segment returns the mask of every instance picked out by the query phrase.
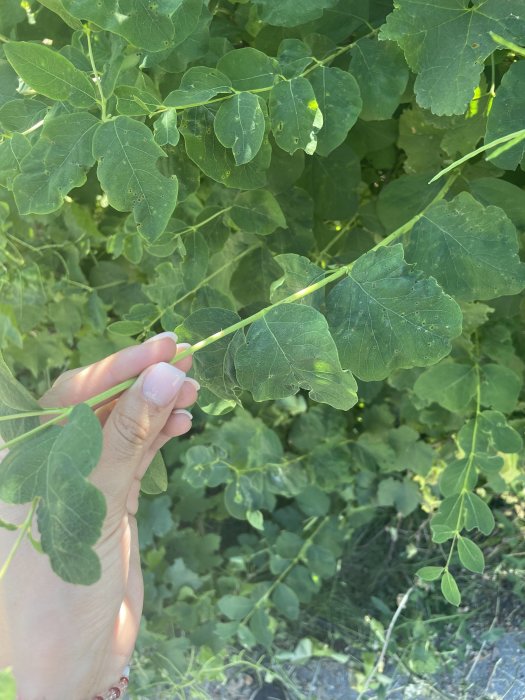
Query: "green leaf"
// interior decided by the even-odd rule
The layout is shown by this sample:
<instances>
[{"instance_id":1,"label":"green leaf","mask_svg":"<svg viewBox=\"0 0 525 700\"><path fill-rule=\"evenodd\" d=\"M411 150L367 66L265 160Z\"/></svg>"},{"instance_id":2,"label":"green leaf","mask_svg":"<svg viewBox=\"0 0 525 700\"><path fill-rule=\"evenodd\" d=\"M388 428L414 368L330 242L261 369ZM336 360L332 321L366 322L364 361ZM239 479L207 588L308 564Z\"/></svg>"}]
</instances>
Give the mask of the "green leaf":
<instances>
[{"instance_id":1,"label":"green leaf","mask_svg":"<svg viewBox=\"0 0 525 700\"><path fill-rule=\"evenodd\" d=\"M4 103L0 109L0 125L7 131L19 132L27 130L44 117L48 108L46 104L36 99L15 99Z\"/></svg>"},{"instance_id":2,"label":"green leaf","mask_svg":"<svg viewBox=\"0 0 525 700\"><path fill-rule=\"evenodd\" d=\"M17 695L16 690L16 686L14 677L12 673L11 667L0 670L0 700L16 700Z\"/></svg>"},{"instance_id":3,"label":"green leaf","mask_svg":"<svg viewBox=\"0 0 525 700\"><path fill-rule=\"evenodd\" d=\"M461 595L459 589L455 580L453 576L447 571L443 575L441 582L441 590L444 597L447 601L456 607L460 605L461 599Z\"/></svg>"},{"instance_id":4,"label":"green leaf","mask_svg":"<svg viewBox=\"0 0 525 700\"><path fill-rule=\"evenodd\" d=\"M150 463L146 472L141 481L141 491L146 494L155 495L165 492L168 486L168 478L166 466L162 454L159 449Z\"/></svg>"},{"instance_id":5,"label":"green leaf","mask_svg":"<svg viewBox=\"0 0 525 700\"><path fill-rule=\"evenodd\" d=\"M470 190L476 200L485 206L492 205L499 207L504 210L509 217L520 231L525 230L525 191L510 182L494 177L486 177L484 178L478 178L468 183Z\"/></svg>"},{"instance_id":6,"label":"green leaf","mask_svg":"<svg viewBox=\"0 0 525 700\"><path fill-rule=\"evenodd\" d=\"M504 75L498 88L488 116L485 138L485 143L489 143L501 137L524 128L523 121L523 115L525 108L525 61L515 61ZM507 149L495 158L491 158L491 151L485 156L497 167L513 171L520 163L525 166L525 140L521 140L521 142L511 148Z\"/></svg>"},{"instance_id":7,"label":"green leaf","mask_svg":"<svg viewBox=\"0 0 525 700\"><path fill-rule=\"evenodd\" d=\"M306 551L306 560L312 572L323 578L330 578L335 574L337 566L336 558L330 549L321 545L311 544Z\"/></svg>"},{"instance_id":8,"label":"green leaf","mask_svg":"<svg viewBox=\"0 0 525 700\"><path fill-rule=\"evenodd\" d=\"M348 73L338 68L319 66L309 76L323 119L322 127L317 136L317 144L316 153L323 156L327 156L344 141L349 131L356 122L361 111L362 103L359 87L354 77Z\"/></svg>"},{"instance_id":9,"label":"green leaf","mask_svg":"<svg viewBox=\"0 0 525 700\"><path fill-rule=\"evenodd\" d=\"M510 40L519 41L524 32L524 22L520 12L521 0L445 0L438 5L432 0L401 0L387 18L378 38L397 41L404 52L408 65L417 75L414 87L418 103L438 115L464 113L476 87L486 58L495 51L496 45L488 32L493 31Z\"/></svg>"},{"instance_id":10,"label":"green leaf","mask_svg":"<svg viewBox=\"0 0 525 700\"><path fill-rule=\"evenodd\" d=\"M300 149L311 155L317 149L317 133L323 125L323 115L320 111L314 90L311 84L306 78L299 77L286 81L282 81L272 88L269 105L272 131L276 142L279 147L291 154Z\"/></svg>"},{"instance_id":11,"label":"green leaf","mask_svg":"<svg viewBox=\"0 0 525 700\"><path fill-rule=\"evenodd\" d=\"M525 265L519 261L516 229L503 210L490 206L485 208L466 192L462 192L450 202L441 201L432 206L413 228L406 252L407 261L414 263L427 274L434 276L447 292L455 297L466 301L491 299L499 296L518 294L525 286Z\"/></svg>"},{"instance_id":12,"label":"green leaf","mask_svg":"<svg viewBox=\"0 0 525 700\"><path fill-rule=\"evenodd\" d=\"M250 162L257 154L261 147L265 132L265 119L260 98L249 92L241 92L236 94L221 105L214 121L215 134L222 145L227 148L231 148L237 165L241 165Z\"/></svg>"},{"instance_id":13,"label":"green leaf","mask_svg":"<svg viewBox=\"0 0 525 700\"><path fill-rule=\"evenodd\" d=\"M174 109L162 114L154 123L154 138L157 144L161 146L170 145L175 146L179 143L180 136L177 125L177 115Z\"/></svg>"},{"instance_id":14,"label":"green leaf","mask_svg":"<svg viewBox=\"0 0 525 700\"><path fill-rule=\"evenodd\" d=\"M15 132L11 139L4 139L0 145L0 184L12 190L14 178L20 173L20 164L23 159L31 150L31 145L29 140L21 134Z\"/></svg>"},{"instance_id":15,"label":"green leaf","mask_svg":"<svg viewBox=\"0 0 525 700\"><path fill-rule=\"evenodd\" d=\"M18 77L6 60L0 58L0 106L15 99L19 99L20 95L17 91L18 85Z\"/></svg>"},{"instance_id":16,"label":"green leaf","mask_svg":"<svg viewBox=\"0 0 525 700\"><path fill-rule=\"evenodd\" d=\"M295 592L287 585L283 583L279 583L276 587L271 598L279 613L291 620L296 620L299 616L299 600Z\"/></svg>"},{"instance_id":17,"label":"green leaf","mask_svg":"<svg viewBox=\"0 0 525 700\"><path fill-rule=\"evenodd\" d=\"M254 603L250 599L243 596L233 595L225 595L218 600L217 605L220 612L232 620L241 620L252 610Z\"/></svg>"},{"instance_id":18,"label":"green leaf","mask_svg":"<svg viewBox=\"0 0 525 700\"><path fill-rule=\"evenodd\" d=\"M368 38L364 38L356 42L352 51L349 71L355 78L359 87L362 100L362 108L360 118L367 121L389 119L397 108L407 85L409 72L401 50L394 42L381 42Z\"/></svg>"},{"instance_id":19,"label":"green leaf","mask_svg":"<svg viewBox=\"0 0 525 700\"><path fill-rule=\"evenodd\" d=\"M274 196L268 190L255 190L257 191L241 192L235 199L228 216L241 231L263 235L267 235L273 232L277 227L287 228L287 223L281 208Z\"/></svg>"},{"instance_id":20,"label":"green leaf","mask_svg":"<svg viewBox=\"0 0 525 700\"><path fill-rule=\"evenodd\" d=\"M154 240L164 231L177 201L177 179L175 175L167 177L158 170L156 165L159 158L166 155L154 141L150 129L143 124L125 116L119 116L113 120L103 123L96 132L93 143L93 153L98 162L97 173L102 187L106 193L111 206L120 211L132 211L137 227L146 238Z\"/></svg>"},{"instance_id":21,"label":"green leaf","mask_svg":"<svg viewBox=\"0 0 525 700\"><path fill-rule=\"evenodd\" d=\"M476 469L471 467L470 458L463 458L451 462L447 465L441 474L439 481L439 486L442 494L446 497L461 493L464 489L471 491L475 488L478 478Z\"/></svg>"},{"instance_id":22,"label":"green leaf","mask_svg":"<svg viewBox=\"0 0 525 700\"><path fill-rule=\"evenodd\" d=\"M457 543L459 559L463 565L469 570L478 573L483 573L485 564L483 552L473 541L463 537L459 537Z\"/></svg>"},{"instance_id":23,"label":"green leaf","mask_svg":"<svg viewBox=\"0 0 525 700\"><path fill-rule=\"evenodd\" d=\"M98 419L90 408L84 404L79 404L73 410L65 427L52 426L14 447L3 460L0 472L0 499L8 503L25 503L39 497L37 516L43 551L48 554L53 570L66 582L81 584L91 584L98 580L101 572L99 559L91 547L98 541L106 511L104 495L85 479L98 463L102 449L102 429Z\"/></svg>"},{"instance_id":24,"label":"green leaf","mask_svg":"<svg viewBox=\"0 0 525 700\"><path fill-rule=\"evenodd\" d=\"M458 434L458 443L463 450L468 453L472 450L476 453L494 452L499 451L510 454L519 452L522 448L523 442L519 433L507 423L505 416L500 411L485 410L475 419L470 420L467 424L462 427Z\"/></svg>"},{"instance_id":25,"label":"green leaf","mask_svg":"<svg viewBox=\"0 0 525 700\"><path fill-rule=\"evenodd\" d=\"M204 173L216 181L229 187L247 190L263 187L266 183L266 170L269 166L271 158L271 148L265 138L261 148L255 157L249 162L238 166L231 150L224 147L217 139L214 132L214 113L206 107L189 108L184 114L180 126L180 130L184 138L187 155Z\"/></svg>"},{"instance_id":26,"label":"green leaf","mask_svg":"<svg viewBox=\"0 0 525 700\"><path fill-rule=\"evenodd\" d=\"M246 513L246 518L250 525L256 529L262 531L264 530L264 518L262 512L259 510L253 510L255 511L248 510Z\"/></svg>"},{"instance_id":27,"label":"green leaf","mask_svg":"<svg viewBox=\"0 0 525 700\"><path fill-rule=\"evenodd\" d=\"M250 620L249 627L255 638L259 644L268 649L270 648L273 640L273 634L270 627L270 618L263 608L258 607L255 611Z\"/></svg>"},{"instance_id":28,"label":"green leaf","mask_svg":"<svg viewBox=\"0 0 525 700\"><path fill-rule=\"evenodd\" d=\"M276 255L275 260L282 268L284 272L283 276L272 284L270 297L273 304L321 280L325 277L325 272L307 258L293 253ZM312 306L320 310L324 302L324 287L295 302Z\"/></svg>"},{"instance_id":29,"label":"green leaf","mask_svg":"<svg viewBox=\"0 0 525 700\"><path fill-rule=\"evenodd\" d=\"M280 0L278 3L273 0L253 0L258 8L260 18L269 25L273 25L281 27L294 27L319 18L323 13L323 9L334 7L338 0L303 0L300 4L293 0Z\"/></svg>"},{"instance_id":30,"label":"green leaf","mask_svg":"<svg viewBox=\"0 0 525 700\"><path fill-rule=\"evenodd\" d=\"M361 180L361 173L359 160L351 147L344 143L325 157L314 156L309 162L303 178L304 186L311 194L315 203L315 213L317 219L342 220L351 218L356 212L359 202L357 190Z\"/></svg>"},{"instance_id":31,"label":"green leaf","mask_svg":"<svg viewBox=\"0 0 525 700\"><path fill-rule=\"evenodd\" d=\"M39 3L58 15L62 20L64 22L74 30L82 30L82 23L65 9L62 0L39 0Z\"/></svg>"},{"instance_id":32,"label":"green leaf","mask_svg":"<svg viewBox=\"0 0 525 700\"><path fill-rule=\"evenodd\" d=\"M495 524L494 517L488 505L478 496L474 493L469 492L465 494L464 498L465 512L465 527L469 530L476 528L480 530L483 534L488 535L493 531Z\"/></svg>"},{"instance_id":33,"label":"green leaf","mask_svg":"<svg viewBox=\"0 0 525 700\"><path fill-rule=\"evenodd\" d=\"M106 30L124 37L133 45L154 52L175 46L186 38L186 32L179 34L177 30L177 15L173 16L175 11L182 6L185 11L183 16L186 21L191 17L193 26L197 24L203 2L181 2L181 0L160 0L154 3L143 0L105 0L99 3L88 0L61 0L68 12L78 19L88 20Z\"/></svg>"},{"instance_id":34,"label":"green leaf","mask_svg":"<svg viewBox=\"0 0 525 700\"><path fill-rule=\"evenodd\" d=\"M195 66L188 69L183 76L179 88L169 93L164 102L165 106L177 108L184 108L209 101L218 94L232 92L232 86L230 78L223 73L215 69L202 66Z\"/></svg>"},{"instance_id":35,"label":"green leaf","mask_svg":"<svg viewBox=\"0 0 525 700\"><path fill-rule=\"evenodd\" d=\"M442 543L455 537L462 526L463 512L463 495L456 494L446 498L440 503L438 511L431 520L431 527L434 542Z\"/></svg>"},{"instance_id":36,"label":"green leaf","mask_svg":"<svg viewBox=\"0 0 525 700\"><path fill-rule=\"evenodd\" d=\"M408 478L403 481L389 477L380 482L378 490L378 504L382 506L395 506L398 512L405 516L413 512L419 504L420 500L420 492L417 484Z\"/></svg>"},{"instance_id":37,"label":"green leaf","mask_svg":"<svg viewBox=\"0 0 525 700\"><path fill-rule=\"evenodd\" d=\"M272 86L276 78L278 65L275 59L252 47L244 47L227 53L220 58L217 64L217 69L229 78L234 89L238 91L261 90Z\"/></svg>"},{"instance_id":38,"label":"green leaf","mask_svg":"<svg viewBox=\"0 0 525 700\"><path fill-rule=\"evenodd\" d=\"M148 115L155 112L159 108L161 103L157 96L150 91L141 89L133 85L120 85L115 88L114 94L117 98L117 110L120 115L137 116Z\"/></svg>"},{"instance_id":39,"label":"green leaf","mask_svg":"<svg viewBox=\"0 0 525 700\"><path fill-rule=\"evenodd\" d=\"M420 375L414 385L414 391L419 398L430 402L435 401L448 410L454 412L460 412L465 411L476 391L477 383L475 368L471 365L466 365L453 362L442 362L431 367Z\"/></svg>"},{"instance_id":40,"label":"green leaf","mask_svg":"<svg viewBox=\"0 0 525 700\"><path fill-rule=\"evenodd\" d=\"M323 316L312 307L295 304L286 304L272 309L262 318L253 323L247 333L245 343L236 351L235 360L238 380L242 388L251 391L256 401L281 398L295 394L301 388L308 390L312 399L346 411L357 402L356 384L351 374L342 371L334 344Z\"/></svg>"},{"instance_id":41,"label":"green leaf","mask_svg":"<svg viewBox=\"0 0 525 700\"><path fill-rule=\"evenodd\" d=\"M60 208L69 192L85 183L87 171L92 167L95 161L93 154L93 141L96 130L100 123L96 117L87 112L78 112L70 114L64 114L47 119L38 140L21 162L20 166L21 172L13 181L13 191L20 214L47 214Z\"/></svg>"},{"instance_id":42,"label":"green leaf","mask_svg":"<svg viewBox=\"0 0 525 700\"><path fill-rule=\"evenodd\" d=\"M235 389L236 383L235 371L233 364L233 353L237 346L239 341L235 336L227 336L195 353L193 360L194 377L205 387L212 391L215 395L225 399L237 400ZM181 325L176 328L176 332L180 341L194 344L211 335L240 321L240 317L234 312L227 309L213 308L204 308L196 311L188 316Z\"/></svg>"},{"instance_id":43,"label":"green leaf","mask_svg":"<svg viewBox=\"0 0 525 700\"><path fill-rule=\"evenodd\" d=\"M445 294L432 278L425 278L404 262L402 245L396 244L370 252L358 259L347 277L333 288L327 298L327 318L340 354L342 365L365 381L382 379L395 369L433 364L450 352L452 339L461 333L461 312L455 301Z\"/></svg>"},{"instance_id":44,"label":"green leaf","mask_svg":"<svg viewBox=\"0 0 525 700\"><path fill-rule=\"evenodd\" d=\"M9 62L20 77L35 91L52 99L68 101L76 107L91 107L95 101L95 87L86 74L79 70L66 58L56 51L44 45L21 41L23 42L10 42L4 45L5 54Z\"/></svg>"},{"instance_id":45,"label":"green leaf","mask_svg":"<svg viewBox=\"0 0 525 700\"><path fill-rule=\"evenodd\" d=\"M227 455L224 449L218 446L214 446L196 445L188 449L184 455L183 461L184 463L183 478L187 481L195 488L206 486L213 488L231 481L232 475L229 464L224 461Z\"/></svg>"},{"instance_id":46,"label":"green leaf","mask_svg":"<svg viewBox=\"0 0 525 700\"><path fill-rule=\"evenodd\" d=\"M482 367L481 392L481 404L501 412L510 414L516 407L518 399L523 383L522 378L509 368L496 364L487 364Z\"/></svg>"},{"instance_id":47,"label":"green leaf","mask_svg":"<svg viewBox=\"0 0 525 700\"><path fill-rule=\"evenodd\" d=\"M22 384L16 380L0 353L0 416L5 416L25 412L40 411L41 407ZM6 443L7 442L37 426L39 422L37 417L32 418L16 419L13 421L2 421L0 424L0 435Z\"/></svg>"},{"instance_id":48,"label":"green leaf","mask_svg":"<svg viewBox=\"0 0 525 700\"><path fill-rule=\"evenodd\" d=\"M427 566L419 569L416 573L422 580L427 581L433 581L439 579L444 571L443 567L433 566Z\"/></svg>"},{"instance_id":49,"label":"green leaf","mask_svg":"<svg viewBox=\"0 0 525 700\"><path fill-rule=\"evenodd\" d=\"M231 291L240 304L244 306L254 303L265 303L269 301L270 290L272 283L282 275L282 270L266 246L261 246L246 255L240 262L231 277L230 284Z\"/></svg>"}]
</instances>

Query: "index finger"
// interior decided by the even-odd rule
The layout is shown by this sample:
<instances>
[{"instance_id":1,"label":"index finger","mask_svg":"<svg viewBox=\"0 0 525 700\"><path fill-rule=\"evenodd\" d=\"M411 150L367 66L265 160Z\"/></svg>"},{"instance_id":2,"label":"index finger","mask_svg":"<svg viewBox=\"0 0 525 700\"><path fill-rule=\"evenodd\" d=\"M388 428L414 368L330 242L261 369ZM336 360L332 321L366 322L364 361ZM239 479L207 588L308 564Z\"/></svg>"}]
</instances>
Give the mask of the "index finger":
<instances>
[{"instance_id":1,"label":"index finger","mask_svg":"<svg viewBox=\"0 0 525 700\"><path fill-rule=\"evenodd\" d=\"M66 372L58 378L49 391L38 401L43 408L58 407L81 403L111 388L120 383L138 376L146 367L159 362L171 362L174 357L190 346L186 343L177 345L177 339L175 333L163 333L150 339L142 344L125 348L91 365ZM192 365L192 357L188 356L175 365L184 372L188 372ZM116 395L107 400L114 400ZM97 407L106 403L102 401Z\"/></svg>"}]
</instances>

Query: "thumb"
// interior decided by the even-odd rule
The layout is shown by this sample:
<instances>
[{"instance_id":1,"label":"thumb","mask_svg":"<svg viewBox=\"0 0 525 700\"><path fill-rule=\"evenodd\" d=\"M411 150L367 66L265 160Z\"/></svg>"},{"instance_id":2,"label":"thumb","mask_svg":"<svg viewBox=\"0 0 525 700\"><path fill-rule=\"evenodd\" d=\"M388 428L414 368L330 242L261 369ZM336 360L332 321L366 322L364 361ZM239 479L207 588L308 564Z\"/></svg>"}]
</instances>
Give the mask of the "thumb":
<instances>
[{"instance_id":1,"label":"thumb","mask_svg":"<svg viewBox=\"0 0 525 700\"><path fill-rule=\"evenodd\" d=\"M157 438L168 420L178 395L183 386L186 374L175 366L165 362L161 362L144 369L135 382L118 400L103 428L104 439L101 459L91 475L90 481L102 491L108 501L108 509L114 504L118 506L125 504L129 490L146 451Z\"/></svg>"}]
</instances>

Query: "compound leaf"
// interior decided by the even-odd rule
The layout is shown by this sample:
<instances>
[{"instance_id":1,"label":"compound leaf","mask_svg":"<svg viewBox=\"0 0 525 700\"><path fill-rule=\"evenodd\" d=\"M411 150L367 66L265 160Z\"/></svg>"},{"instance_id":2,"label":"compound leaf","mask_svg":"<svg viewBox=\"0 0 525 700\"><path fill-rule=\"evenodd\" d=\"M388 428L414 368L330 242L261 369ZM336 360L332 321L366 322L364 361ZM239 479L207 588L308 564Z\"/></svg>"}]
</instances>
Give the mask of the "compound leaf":
<instances>
[{"instance_id":1,"label":"compound leaf","mask_svg":"<svg viewBox=\"0 0 525 700\"><path fill-rule=\"evenodd\" d=\"M351 373L342 371L335 345L330 335L325 318L313 307L295 304L285 304L272 309L262 318L250 325L244 344L236 351L235 360L238 381L241 387L251 391L256 401L288 397L297 393L300 387L308 390L312 399L346 411L357 402L356 383Z\"/></svg>"},{"instance_id":2,"label":"compound leaf","mask_svg":"<svg viewBox=\"0 0 525 700\"><path fill-rule=\"evenodd\" d=\"M327 303L328 311L327 316L343 365L364 381L384 379L393 369L432 365L450 352L452 339L461 333L461 312L455 301L443 292L434 279L424 277L404 262L402 245L398 244L367 253L357 260L347 278L337 284L328 295Z\"/></svg>"},{"instance_id":3,"label":"compound leaf","mask_svg":"<svg viewBox=\"0 0 525 700\"><path fill-rule=\"evenodd\" d=\"M106 193L111 206L120 211L132 211L137 227L146 238L153 240L163 232L175 207L177 199L178 184L175 176L167 177L157 169L157 160L166 154L155 142L151 130L143 124L126 116L119 116L113 120L103 123L96 132L93 143L93 151L95 158L99 161L97 172L102 187Z\"/></svg>"}]
</instances>

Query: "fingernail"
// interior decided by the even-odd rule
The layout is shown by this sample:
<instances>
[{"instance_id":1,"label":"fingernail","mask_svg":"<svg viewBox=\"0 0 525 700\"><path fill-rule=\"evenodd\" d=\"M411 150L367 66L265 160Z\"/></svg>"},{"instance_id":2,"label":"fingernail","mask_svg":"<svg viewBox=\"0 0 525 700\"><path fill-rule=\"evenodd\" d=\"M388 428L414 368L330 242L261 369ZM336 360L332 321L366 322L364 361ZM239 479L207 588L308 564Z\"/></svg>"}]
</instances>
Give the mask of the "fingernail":
<instances>
[{"instance_id":1,"label":"fingernail","mask_svg":"<svg viewBox=\"0 0 525 700\"><path fill-rule=\"evenodd\" d=\"M144 397L158 406L163 407L168 406L177 396L186 378L186 374L179 369L168 363L162 362L151 367L144 378L142 389Z\"/></svg>"},{"instance_id":2,"label":"fingernail","mask_svg":"<svg viewBox=\"0 0 525 700\"><path fill-rule=\"evenodd\" d=\"M198 381L193 378L187 377L185 381L195 386L196 390L199 391L201 387L201 386Z\"/></svg>"},{"instance_id":3,"label":"fingernail","mask_svg":"<svg viewBox=\"0 0 525 700\"><path fill-rule=\"evenodd\" d=\"M191 421L193 418L193 417L191 413L185 409L177 409L172 412L173 415L186 415Z\"/></svg>"},{"instance_id":4,"label":"fingernail","mask_svg":"<svg viewBox=\"0 0 525 700\"><path fill-rule=\"evenodd\" d=\"M176 344L178 339L176 334L172 332L163 332L161 333L156 335L146 340L144 344L154 341L155 341L168 337L170 337Z\"/></svg>"}]
</instances>

